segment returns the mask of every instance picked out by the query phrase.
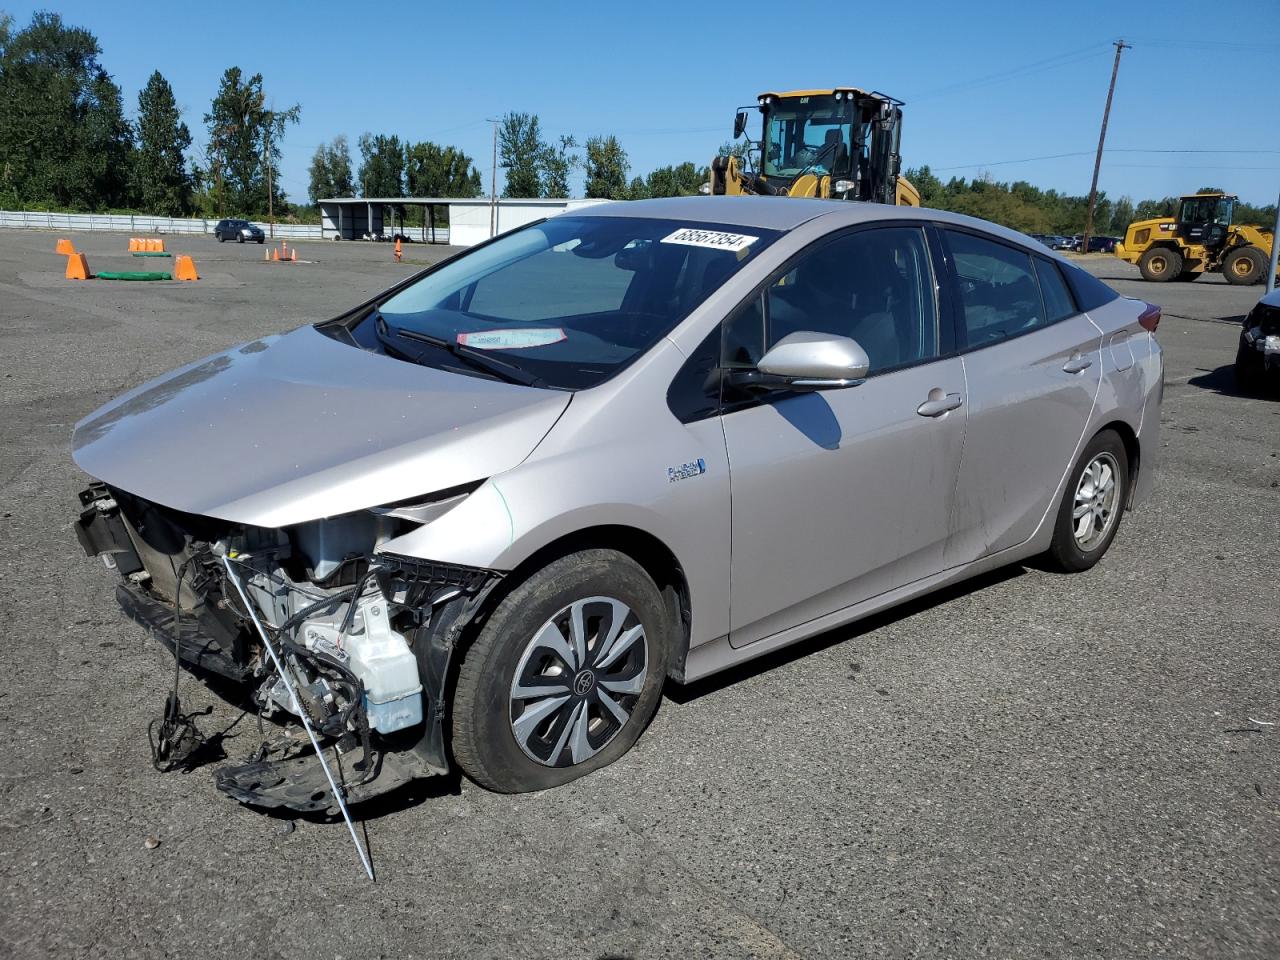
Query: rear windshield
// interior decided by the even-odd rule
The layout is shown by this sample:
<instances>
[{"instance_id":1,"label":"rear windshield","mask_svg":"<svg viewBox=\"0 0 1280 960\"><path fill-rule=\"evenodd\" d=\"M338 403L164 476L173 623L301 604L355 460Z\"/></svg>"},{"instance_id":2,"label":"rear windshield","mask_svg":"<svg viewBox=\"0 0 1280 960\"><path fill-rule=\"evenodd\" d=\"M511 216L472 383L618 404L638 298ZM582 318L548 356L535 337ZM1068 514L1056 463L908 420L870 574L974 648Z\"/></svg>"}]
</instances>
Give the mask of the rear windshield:
<instances>
[{"instance_id":1,"label":"rear windshield","mask_svg":"<svg viewBox=\"0 0 1280 960\"><path fill-rule=\"evenodd\" d=\"M601 383L645 352L777 237L776 231L655 219L607 216L574 217L562 215L511 233L439 267L393 295L346 328L358 346L407 360L466 373L568 390L582 389Z\"/></svg>"}]
</instances>

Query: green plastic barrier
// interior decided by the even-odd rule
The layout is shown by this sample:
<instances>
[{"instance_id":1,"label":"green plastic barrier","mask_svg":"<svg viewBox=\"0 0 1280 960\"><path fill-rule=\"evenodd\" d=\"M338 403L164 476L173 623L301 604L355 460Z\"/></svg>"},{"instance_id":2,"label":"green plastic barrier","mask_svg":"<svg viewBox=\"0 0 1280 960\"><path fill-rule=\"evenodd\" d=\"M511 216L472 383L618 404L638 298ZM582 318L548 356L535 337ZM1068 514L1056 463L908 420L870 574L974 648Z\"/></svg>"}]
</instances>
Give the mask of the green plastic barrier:
<instances>
[{"instance_id":1,"label":"green plastic barrier","mask_svg":"<svg viewBox=\"0 0 1280 960\"><path fill-rule=\"evenodd\" d=\"M173 254L166 252L156 252L153 251L149 252L133 252L131 255L135 257L171 257Z\"/></svg>"},{"instance_id":2,"label":"green plastic barrier","mask_svg":"<svg viewBox=\"0 0 1280 960\"><path fill-rule=\"evenodd\" d=\"M172 280L172 275L168 272L142 271L126 271L120 272L113 271L109 272L100 272L94 275L97 279L131 281L149 281Z\"/></svg>"}]
</instances>

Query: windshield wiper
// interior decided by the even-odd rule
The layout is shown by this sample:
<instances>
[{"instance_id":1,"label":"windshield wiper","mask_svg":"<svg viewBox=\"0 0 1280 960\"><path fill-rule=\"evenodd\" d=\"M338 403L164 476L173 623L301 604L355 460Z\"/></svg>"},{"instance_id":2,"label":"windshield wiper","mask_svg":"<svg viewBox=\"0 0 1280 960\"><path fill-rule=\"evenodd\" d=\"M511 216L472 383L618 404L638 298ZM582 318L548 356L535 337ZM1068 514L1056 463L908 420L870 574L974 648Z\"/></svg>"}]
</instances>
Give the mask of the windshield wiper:
<instances>
[{"instance_id":1,"label":"windshield wiper","mask_svg":"<svg viewBox=\"0 0 1280 960\"><path fill-rule=\"evenodd\" d=\"M377 326L380 337L391 334L402 339L425 344L443 350L474 368L510 383L528 386L541 386L544 381L516 365L491 357L486 354L453 341L407 329L390 327L379 314Z\"/></svg>"}]
</instances>

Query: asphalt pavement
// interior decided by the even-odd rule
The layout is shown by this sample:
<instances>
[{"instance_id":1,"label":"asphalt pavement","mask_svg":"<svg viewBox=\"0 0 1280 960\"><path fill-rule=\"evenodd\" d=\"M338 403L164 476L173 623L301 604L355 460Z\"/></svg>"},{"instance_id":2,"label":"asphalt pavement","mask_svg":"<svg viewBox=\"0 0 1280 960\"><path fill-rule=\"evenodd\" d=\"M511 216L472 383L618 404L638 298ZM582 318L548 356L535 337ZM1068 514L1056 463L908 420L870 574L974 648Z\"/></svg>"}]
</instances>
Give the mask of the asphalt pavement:
<instances>
[{"instance_id":1,"label":"asphalt pavement","mask_svg":"<svg viewBox=\"0 0 1280 960\"><path fill-rule=\"evenodd\" d=\"M261 263L263 247L174 239L169 249L193 254L203 279L193 284L65 282L50 233L0 232L0 622L0 957L632 957L1273 958L1280 954L1280 592L1280 401L1237 396L1230 372L1241 317L1262 292L1207 278L1191 284L1144 284L1134 269L1100 254L1081 261L1124 293L1162 304L1166 372L1160 473L1153 502L1126 517L1111 552L1093 571L1068 577L1017 565L688 688L671 686L652 726L627 758L566 788L542 794L499 797L457 778L422 782L361 813L378 877L366 881L343 824L262 815L217 792L210 767L167 776L151 769L146 733L172 682L172 658L116 610L111 573L83 555L70 528L83 478L68 455L72 424L111 397L156 374L235 343L333 315L449 251L410 244L400 265L386 243L301 243L298 264ZM233 759L249 755L260 741L255 720L187 677L182 700ZM131 269L124 235L75 235L93 270Z\"/></svg>"}]
</instances>

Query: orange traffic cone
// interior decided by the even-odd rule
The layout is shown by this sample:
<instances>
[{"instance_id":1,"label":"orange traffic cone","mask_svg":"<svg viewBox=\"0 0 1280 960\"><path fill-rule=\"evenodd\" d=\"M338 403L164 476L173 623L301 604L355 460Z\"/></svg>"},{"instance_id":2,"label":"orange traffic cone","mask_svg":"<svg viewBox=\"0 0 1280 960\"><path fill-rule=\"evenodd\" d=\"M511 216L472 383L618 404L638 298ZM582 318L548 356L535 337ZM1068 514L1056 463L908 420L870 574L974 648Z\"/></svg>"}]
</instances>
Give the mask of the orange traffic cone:
<instances>
[{"instance_id":1,"label":"orange traffic cone","mask_svg":"<svg viewBox=\"0 0 1280 960\"><path fill-rule=\"evenodd\" d=\"M291 262L297 262L297 255L296 248L291 251Z\"/></svg>"},{"instance_id":2,"label":"orange traffic cone","mask_svg":"<svg viewBox=\"0 0 1280 960\"><path fill-rule=\"evenodd\" d=\"M395 262L401 262L402 258L402 243L401 238L397 236L395 241L394 252Z\"/></svg>"},{"instance_id":3,"label":"orange traffic cone","mask_svg":"<svg viewBox=\"0 0 1280 960\"><path fill-rule=\"evenodd\" d=\"M55 253L63 255L74 255L76 252L72 242L68 239L58 239L56 243Z\"/></svg>"},{"instance_id":4,"label":"orange traffic cone","mask_svg":"<svg viewBox=\"0 0 1280 960\"><path fill-rule=\"evenodd\" d=\"M68 256L65 278L72 280L87 280L92 278L84 254L80 253L75 253Z\"/></svg>"},{"instance_id":5,"label":"orange traffic cone","mask_svg":"<svg viewBox=\"0 0 1280 960\"><path fill-rule=\"evenodd\" d=\"M142 241L138 238L130 238L128 244L128 252L139 252L142 248Z\"/></svg>"},{"instance_id":6,"label":"orange traffic cone","mask_svg":"<svg viewBox=\"0 0 1280 960\"><path fill-rule=\"evenodd\" d=\"M271 258L273 262L279 262L279 251L273 247Z\"/></svg>"},{"instance_id":7,"label":"orange traffic cone","mask_svg":"<svg viewBox=\"0 0 1280 960\"><path fill-rule=\"evenodd\" d=\"M188 255L179 255L176 259L175 263L174 278L180 281L194 281L199 279L193 259Z\"/></svg>"}]
</instances>

